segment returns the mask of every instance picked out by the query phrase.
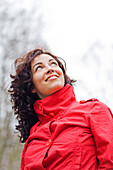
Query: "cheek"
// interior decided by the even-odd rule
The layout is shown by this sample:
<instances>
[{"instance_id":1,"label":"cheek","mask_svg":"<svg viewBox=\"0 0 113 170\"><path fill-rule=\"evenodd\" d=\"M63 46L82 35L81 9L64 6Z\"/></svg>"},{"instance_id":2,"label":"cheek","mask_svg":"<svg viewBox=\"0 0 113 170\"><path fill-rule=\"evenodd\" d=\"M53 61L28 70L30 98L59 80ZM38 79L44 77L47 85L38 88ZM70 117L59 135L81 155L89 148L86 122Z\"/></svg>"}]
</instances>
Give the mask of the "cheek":
<instances>
[{"instance_id":1,"label":"cheek","mask_svg":"<svg viewBox=\"0 0 113 170\"><path fill-rule=\"evenodd\" d=\"M40 83L41 79L41 77L39 76L33 76L33 83L35 87Z\"/></svg>"},{"instance_id":2,"label":"cheek","mask_svg":"<svg viewBox=\"0 0 113 170\"><path fill-rule=\"evenodd\" d=\"M62 70L60 71L61 73L62 79L66 79L64 77L64 74Z\"/></svg>"}]
</instances>

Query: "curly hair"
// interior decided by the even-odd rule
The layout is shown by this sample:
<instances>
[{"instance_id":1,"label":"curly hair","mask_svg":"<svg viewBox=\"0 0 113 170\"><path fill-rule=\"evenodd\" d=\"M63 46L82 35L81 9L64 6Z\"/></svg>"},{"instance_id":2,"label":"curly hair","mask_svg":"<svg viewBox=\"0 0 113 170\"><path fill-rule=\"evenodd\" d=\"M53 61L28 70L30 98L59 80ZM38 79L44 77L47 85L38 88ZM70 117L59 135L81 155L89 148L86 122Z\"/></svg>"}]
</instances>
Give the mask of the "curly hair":
<instances>
[{"instance_id":1,"label":"curly hair","mask_svg":"<svg viewBox=\"0 0 113 170\"><path fill-rule=\"evenodd\" d=\"M67 83L73 86L75 82L75 80L70 78L66 73L66 65L65 61L61 58L56 56L47 51L45 51L41 49L36 49L31 51L22 57L15 60L15 71L16 69L15 75L10 74L10 76L13 80L12 79L11 84L8 90L11 96L12 107L16 116L16 118L18 121L18 125L15 126L16 130L18 130L20 133L20 142L24 143L27 139L30 133L30 131L31 127L39 121L38 117L33 108L33 105L36 100L40 100L39 96L35 93L32 93L33 86L32 77L31 67L31 63L36 56L43 54L47 54L51 56L57 61L59 66L62 70L64 74L65 82L65 86ZM62 64L61 59L64 63L64 65Z\"/></svg>"}]
</instances>

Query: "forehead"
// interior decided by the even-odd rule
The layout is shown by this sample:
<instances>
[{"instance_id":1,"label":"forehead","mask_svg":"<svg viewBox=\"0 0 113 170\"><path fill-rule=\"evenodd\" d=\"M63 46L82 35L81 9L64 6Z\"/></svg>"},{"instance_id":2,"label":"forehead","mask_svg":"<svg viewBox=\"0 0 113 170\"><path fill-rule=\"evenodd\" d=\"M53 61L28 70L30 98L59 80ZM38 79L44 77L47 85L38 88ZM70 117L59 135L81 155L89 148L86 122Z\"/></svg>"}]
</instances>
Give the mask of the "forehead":
<instances>
[{"instance_id":1,"label":"forehead","mask_svg":"<svg viewBox=\"0 0 113 170\"><path fill-rule=\"evenodd\" d=\"M53 57L48 54L42 54L37 56L36 56L31 63L31 66L36 63L38 62L42 62L43 63L44 62L45 63L49 61L50 60L55 60Z\"/></svg>"}]
</instances>

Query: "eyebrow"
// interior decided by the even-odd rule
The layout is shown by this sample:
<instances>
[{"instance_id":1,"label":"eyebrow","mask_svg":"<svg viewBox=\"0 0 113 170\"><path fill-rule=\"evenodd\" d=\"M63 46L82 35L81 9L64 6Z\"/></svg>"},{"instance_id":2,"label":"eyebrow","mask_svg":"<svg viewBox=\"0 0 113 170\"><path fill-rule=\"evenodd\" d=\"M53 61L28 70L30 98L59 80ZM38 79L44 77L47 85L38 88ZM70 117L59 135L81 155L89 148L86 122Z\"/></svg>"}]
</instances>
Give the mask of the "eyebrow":
<instances>
[{"instance_id":1,"label":"eyebrow","mask_svg":"<svg viewBox=\"0 0 113 170\"><path fill-rule=\"evenodd\" d=\"M34 69L35 66L39 64L44 64L41 62L36 63L33 67ZM50 59L49 62L53 60L55 59Z\"/></svg>"},{"instance_id":2,"label":"eyebrow","mask_svg":"<svg viewBox=\"0 0 113 170\"><path fill-rule=\"evenodd\" d=\"M36 63L33 67L33 69L36 65L40 64L44 64L41 62Z\"/></svg>"}]
</instances>

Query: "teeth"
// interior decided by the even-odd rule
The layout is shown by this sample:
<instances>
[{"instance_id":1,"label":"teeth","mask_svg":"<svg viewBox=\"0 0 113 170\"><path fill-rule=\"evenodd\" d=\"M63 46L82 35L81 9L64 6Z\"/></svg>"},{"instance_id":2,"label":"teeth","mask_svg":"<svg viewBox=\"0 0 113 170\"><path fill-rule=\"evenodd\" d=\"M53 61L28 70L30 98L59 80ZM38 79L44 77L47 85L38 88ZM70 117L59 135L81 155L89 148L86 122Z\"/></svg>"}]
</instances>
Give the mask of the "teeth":
<instances>
[{"instance_id":1,"label":"teeth","mask_svg":"<svg viewBox=\"0 0 113 170\"><path fill-rule=\"evenodd\" d=\"M53 76L49 78L47 79L49 80L58 78L57 77L57 76Z\"/></svg>"}]
</instances>

